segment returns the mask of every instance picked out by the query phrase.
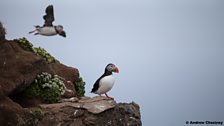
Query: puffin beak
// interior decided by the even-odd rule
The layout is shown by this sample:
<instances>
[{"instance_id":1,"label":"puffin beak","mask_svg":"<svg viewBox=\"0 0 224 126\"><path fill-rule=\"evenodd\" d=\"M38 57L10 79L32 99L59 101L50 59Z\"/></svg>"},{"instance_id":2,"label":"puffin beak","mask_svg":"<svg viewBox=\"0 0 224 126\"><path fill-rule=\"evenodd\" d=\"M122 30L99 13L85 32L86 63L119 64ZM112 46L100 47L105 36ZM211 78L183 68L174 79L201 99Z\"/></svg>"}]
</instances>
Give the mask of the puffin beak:
<instances>
[{"instance_id":1,"label":"puffin beak","mask_svg":"<svg viewBox=\"0 0 224 126\"><path fill-rule=\"evenodd\" d=\"M58 34L64 37L66 37L66 33L63 31L60 33Z\"/></svg>"},{"instance_id":2,"label":"puffin beak","mask_svg":"<svg viewBox=\"0 0 224 126\"><path fill-rule=\"evenodd\" d=\"M115 73L119 73L119 69L116 67L114 70Z\"/></svg>"}]
</instances>

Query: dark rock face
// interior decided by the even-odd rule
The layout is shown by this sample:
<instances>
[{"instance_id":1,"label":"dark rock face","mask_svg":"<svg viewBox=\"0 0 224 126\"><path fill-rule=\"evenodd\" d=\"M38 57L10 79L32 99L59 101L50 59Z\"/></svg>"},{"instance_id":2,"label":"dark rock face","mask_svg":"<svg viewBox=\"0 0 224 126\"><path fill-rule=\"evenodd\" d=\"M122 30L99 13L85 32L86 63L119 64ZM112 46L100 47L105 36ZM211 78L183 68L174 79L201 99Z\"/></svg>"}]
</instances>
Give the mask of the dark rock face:
<instances>
[{"instance_id":1,"label":"dark rock face","mask_svg":"<svg viewBox=\"0 0 224 126\"><path fill-rule=\"evenodd\" d=\"M43 71L47 71L52 73L46 62L42 58L37 56L33 53L28 51L23 50L18 44L18 43L10 41L0 41L0 90L0 94L3 95L8 95L21 91L25 88L30 85L35 78L37 74L39 74Z\"/></svg>"},{"instance_id":2,"label":"dark rock face","mask_svg":"<svg viewBox=\"0 0 224 126\"><path fill-rule=\"evenodd\" d=\"M114 115L117 114L116 118L113 120L114 124L114 125L125 126L138 126L142 125L140 119L141 118L139 109L139 105L133 102L129 104L127 103L119 103L116 107L114 113Z\"/></svg>"},{"instance_id":3,"label":"dark rock face","mask_svg":"<svg viewBox=\"0 0 224 126\"><path fill-rule=\"evenodd\" d=\"M3 126L16 126L14 125L23 126L31 126L35 124L35 118L31 112L27 109L22 108L20 105L14 102L10 99L7 97L3 97L5 98L0 99L0 125Z\"/></svg>"},{"instance_id":4,"label":"dark rock face","mask_svg":"<svg viewBox=\"0 0 224 126\"><path fill-rule=\"evenodd\" d=\"M57 74L64 78L65 78L65 84L67 88L74 91L74 87L71 83L67 83L67 81L71 81L72 82L78 79L79 75L79 73L77 69L70 67L68 67L62 64L57 61L54 63L49 64L41 57L30 51L27 51L21 48L17 42L11 41L3 40L5 41L0 41L0 93L0 97L2 96L6 96L10 95L14 93L14 94L23 90L32 83L36 76L42 72L47 72L51 74Z\"/></svg>"},{"instance_id":5,"label":"dark rock face","mask_svg":"<svg viewBox=\"0 0 224 126\"><path fill-rule=\"evenodd\" d=\"M93 125L104 126L141 126L142 124L140 119L141 119L139 110L139 106L135 103L131 102L133 103L120 103L116 105L113 109L110 109L96 116L97 115L90 114L86 116L88 117L84 119L84 124L88 125L89 126Z\"/></svg>"}]
</instances>

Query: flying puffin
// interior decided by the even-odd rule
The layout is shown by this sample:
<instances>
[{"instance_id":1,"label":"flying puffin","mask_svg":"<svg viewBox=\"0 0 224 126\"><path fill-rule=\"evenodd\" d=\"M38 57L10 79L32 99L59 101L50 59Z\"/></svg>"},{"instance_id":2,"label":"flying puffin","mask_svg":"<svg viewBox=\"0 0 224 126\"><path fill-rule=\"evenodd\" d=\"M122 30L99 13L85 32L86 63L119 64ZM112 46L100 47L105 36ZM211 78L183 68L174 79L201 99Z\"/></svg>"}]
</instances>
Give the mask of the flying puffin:
<instances>
[{"instance_id":1,"label":"flying puffin","mask_svg":"<svg viewBox=\"0 0 224 126\"><path fill-rule=\"evenodd\" d=\"M119 70L118 69L114 64L110 63L106 66L104 74L98 79L96 81L93 86L91 93L99 94L101 97L101 94L105 94L107 98L109 98L113 99L113 98L108 96L107 93L109 91L110 91L114 84L115 80L115 79L112 75L113 72L118 73L119 73Z\"/></svg>"},{"instance_id":2,"label":"flying puffin","mask_svg":"<svg viewBox=\"0 0 224 126\"><path fill-rule=\"evenodd\" d=\"M50 36L56 35L58 34L64 37L66 37L66 34L64 30L63 31L63 26L61 25L54 26L52 23L54 20L54 14L53 5L50 5L46 8L45 13L46 11L46 15L43 16L43 18L45 21L44 25L42 27L38 25L36 27L35 25L35 30L28 33L30 34L36 32L34 35L38 35L41 34L39 35Z\"/></svg>"}]
</instances>

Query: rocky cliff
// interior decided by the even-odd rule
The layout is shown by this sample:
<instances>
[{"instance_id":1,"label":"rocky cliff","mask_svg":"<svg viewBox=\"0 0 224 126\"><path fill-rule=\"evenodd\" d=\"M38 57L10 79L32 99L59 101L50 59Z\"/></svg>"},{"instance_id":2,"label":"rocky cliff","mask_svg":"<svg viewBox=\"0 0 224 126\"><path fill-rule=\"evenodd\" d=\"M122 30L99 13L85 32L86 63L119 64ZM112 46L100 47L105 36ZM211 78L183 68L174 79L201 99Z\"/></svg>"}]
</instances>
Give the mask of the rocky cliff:
<instances>
[{"instance_id":1,"label":"rocky cliff","mask_svg":"<svg viewBox=\"0 0 224 126\"><path fill-rule=\"evenodd\" d=\"M25 38L21 39L9 40L5 40L5 30L0 23L0 98L0 126L50 126L48 125L56 126L141 126L141 119L139 107L136 103L117 103L114 100L99 96L91 98L83 96L79 96L80 92L75 85L80 78L78 69L71 67L62 64L47 53L42 54L37 48L33 48L31 44ZM61 84L65 85L58 90L58 85L55 86L54 90L48 90L54 86L54 84ZM58 98L53 100L57 102L51 102L49 105L49 99L46 98ZM46 94L45 92L52 92L50 94ZM40 83L45 83L45 85L40 85ZM57 93L51 91L60 91ZM42 89L47 91L41 92Z\"/></svg>"}]
</instances>

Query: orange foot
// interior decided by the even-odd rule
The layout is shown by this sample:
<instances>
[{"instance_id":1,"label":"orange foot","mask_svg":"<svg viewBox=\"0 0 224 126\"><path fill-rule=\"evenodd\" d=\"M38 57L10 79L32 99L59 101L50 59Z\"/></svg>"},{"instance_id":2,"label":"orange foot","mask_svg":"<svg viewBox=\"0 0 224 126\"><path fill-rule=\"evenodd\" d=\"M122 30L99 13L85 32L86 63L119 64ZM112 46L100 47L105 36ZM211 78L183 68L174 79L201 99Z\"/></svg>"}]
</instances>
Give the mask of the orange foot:
<instances>
[{"instance_id":1,"label":"orange foot","mask_svg":"<svg viewBox=\"0 0 224 126\"><path fill-rule=\"evenodd\" d=\"M105 92L106 97L113 100L115 98L108 96Z\"/></svg>"}]
</instances>

